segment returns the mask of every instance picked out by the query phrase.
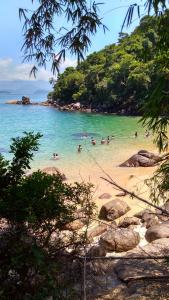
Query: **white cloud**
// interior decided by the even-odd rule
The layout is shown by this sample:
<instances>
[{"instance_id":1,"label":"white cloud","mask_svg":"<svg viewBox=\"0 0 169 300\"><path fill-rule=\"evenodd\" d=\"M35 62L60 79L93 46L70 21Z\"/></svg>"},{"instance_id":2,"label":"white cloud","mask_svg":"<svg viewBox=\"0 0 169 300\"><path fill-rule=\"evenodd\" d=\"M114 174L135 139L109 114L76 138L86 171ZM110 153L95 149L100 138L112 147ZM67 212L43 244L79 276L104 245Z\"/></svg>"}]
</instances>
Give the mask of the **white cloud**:
<instances>
[{"instance_id":1,"label":"white cloud","mask_svg":"<svg viewBox=\"0 0 169 300\"><path fill-rule=\"evenodd\" d=\"M10 58L4 59L0 58L0 80L34 80L33 75L30 79L30 76L29 76L32 66L31 64L17 64ZM51 76L51 73L48 71L44 69L40 68L36 79L39 80L44 80L48 81Z\"/></svg>"},{"instance_id":2,"label":"white cloud","mask_svg":"<svg viewBox=\"0 0 169 300\"><path fill-rule=\"evenodd\" d=\"M75 67L76 67L77 63L77 60L72 60L68 58L67 57L63 63L62 63L60 67L61 71L63 71L68 67L72 67L70 66Z\"/></svg>"},{"instance_id":3,"label":"white cloud","mask_svg":"<svg viewBox=\"0 0 169 300\"><path fill-rule=\"evenodd\" d=\"M0 58L0 80L34 80L34 78L32 75L31 79L29 75L33 65L24 63L22 64L17 64L10 58ZM43 80L48 81L51 76L52 78L52 75L50 71L43 68L39 68L36 79L39 80ZM72 66L76 67L76 60L72 60L68 58L66 58L64 62L61 64L60 69L62 73L65 69L66 68Z\"/></svg>"}]
</instances>

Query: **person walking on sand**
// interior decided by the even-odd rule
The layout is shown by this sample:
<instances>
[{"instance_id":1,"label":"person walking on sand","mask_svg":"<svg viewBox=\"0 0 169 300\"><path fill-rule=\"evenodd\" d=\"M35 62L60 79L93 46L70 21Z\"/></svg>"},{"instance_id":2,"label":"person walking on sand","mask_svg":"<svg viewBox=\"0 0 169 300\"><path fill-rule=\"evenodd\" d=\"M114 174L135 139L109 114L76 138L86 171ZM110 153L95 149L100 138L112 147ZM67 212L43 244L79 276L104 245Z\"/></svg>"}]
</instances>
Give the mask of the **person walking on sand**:
<instances>
[{"instance_id":1,"label":"person walking on sand","mask_svg":"<svg viewBox=\"0 0 169 300\"><path fill-rule=\"evenodd\" d=\"M80 153L82 150L82 146L80 145L78 145L77 151Z\"/></svg>"}]
</instances>

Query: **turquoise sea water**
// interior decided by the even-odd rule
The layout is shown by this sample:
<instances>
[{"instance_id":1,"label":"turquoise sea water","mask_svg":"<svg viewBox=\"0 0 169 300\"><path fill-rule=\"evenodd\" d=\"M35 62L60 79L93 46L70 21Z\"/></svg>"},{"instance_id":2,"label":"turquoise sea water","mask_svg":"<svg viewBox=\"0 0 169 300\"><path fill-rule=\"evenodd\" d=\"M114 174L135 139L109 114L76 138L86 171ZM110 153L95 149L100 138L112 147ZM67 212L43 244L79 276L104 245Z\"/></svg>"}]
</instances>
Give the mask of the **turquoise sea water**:
<instances>
[{"instance_id":1,"label":"turquoise sea water","mask_svg":"<svg viewBox=\"0 0 169 300\"><path fill-rule=\"evenodd\" d=\"M11 138L22 135L24 131L42 132L43 136L40 141L41 145L32 165L34 168L45 166L56 165L60 167L66 166L71 169L77 167L82 163L89 163L89 156L93 155L100 163L118 164L127 157L129 153L143 148L150 149L152 144L151 138L145 139L145 130L138 122L139 119L135 117L128 117L108 115L91 114L68 112L59 112L54 108L39 106L25 106L5 104L5 100L9 99L9 96L0 94L0 151L5 157L10 158L8 153ZM100 145L100 139L107 136L115 136L109 145ZM61 159L57 161L50 159L54 151L60 155ZM97 140L97 146L91 146L91 139L92 135ZM40 95L34 98L35 101L43 100L46 96ZM82 153L77 153L77 145L82 144ZM138 139L133 138L135 131L138 131ZM87 137L83 136L87 133Z\"/></svg>"}]
</instances>

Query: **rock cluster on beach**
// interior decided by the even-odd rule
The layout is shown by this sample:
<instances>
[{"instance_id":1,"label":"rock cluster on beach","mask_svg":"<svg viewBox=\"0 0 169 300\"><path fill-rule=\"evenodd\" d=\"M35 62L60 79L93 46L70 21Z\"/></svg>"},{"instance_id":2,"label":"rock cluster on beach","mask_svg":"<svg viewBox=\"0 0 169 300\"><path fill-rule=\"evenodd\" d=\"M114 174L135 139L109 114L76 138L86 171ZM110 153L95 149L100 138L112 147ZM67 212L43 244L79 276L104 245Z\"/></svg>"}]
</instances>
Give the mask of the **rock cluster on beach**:
<instances>
[{"instance_id":1,"label":"rock cluster on beach","mask_svg":"<svg viewBox=\"0 0 169 300\"><path fill-rule=\"evenodd\" d=\"M118 166L123 167L151 167L157 165L157 164L160 160L161 159L160 156L154 154L145 150L141 150L136 154L135 154L128 159L128 160Z\"/></svg>"}]
</instances>

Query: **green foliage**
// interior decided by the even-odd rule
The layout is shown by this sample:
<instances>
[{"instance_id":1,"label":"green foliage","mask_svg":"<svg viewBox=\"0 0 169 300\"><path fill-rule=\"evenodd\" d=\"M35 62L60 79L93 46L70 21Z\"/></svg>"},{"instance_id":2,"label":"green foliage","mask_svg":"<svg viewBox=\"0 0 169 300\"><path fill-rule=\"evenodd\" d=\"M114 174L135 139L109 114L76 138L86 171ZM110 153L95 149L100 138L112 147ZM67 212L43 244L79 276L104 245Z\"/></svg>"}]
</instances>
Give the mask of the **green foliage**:
<instances>
[{"instance_id":1,"label":"green foliage","mask_svg":"<svg viewBox=\"0 0 169 300\"><path fill-rule=\"evenodd\" d=\"M0 236L0 262L1 266L0 277L1 284L0 293L0 299L14 299L18 300L37 299L41 300L51 296L55 299L73 299L72 283L69 276L68 282L66 275L71 267L71 258L64 258L65 251L71 247L71 254L79 245L83 246L87 242L86 231L80 233L73 231L66 235L64 229L67 224L76 220L82 220L86 225L86 230L90 222L93 215L94 205L91 199L92 184L76 183L73 185L63 183L61 174L51 175L38 171L26 176L25 171L30 168L30 162L33 158L33 152L38 150L40 134L24 133L24 137L12 139L11 152L13 155L11 162L6 161L4 157L0 156L0 219L7 222L7 230L4 229ZM68 290L69 297L66 297L66 290Z\"/></svg>"},{"instance_id":2,"label":"green foliage","mask_svg":"<svg viewBox=\"0 0 169 300\"><path fill-rule=\"evenodd\" d=\"M132 114L139 114L141 106L149 94L149 90L153 88L154 80L157 76L154 67L154 58L157 51L157 47L158 39L156 18L152 17L144 17L140 22L140 26L138 26L130 36L121 32L118 44L114 44L106 47L102 50L98 52L95 52L87 57L87 59L80 63L76 69L72 68L67 68L64 73L59 76L54 86L53 99L61 105L70 103L74 101L79 101L86 107L90 106L90 107L99 111L120 112L122 109L125 113Z\"/></svg>"}]
</instances>

